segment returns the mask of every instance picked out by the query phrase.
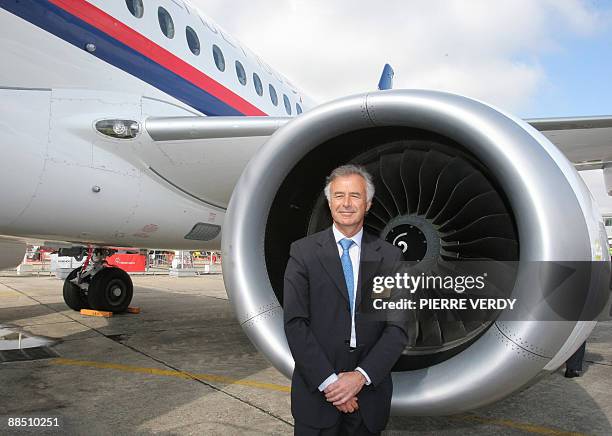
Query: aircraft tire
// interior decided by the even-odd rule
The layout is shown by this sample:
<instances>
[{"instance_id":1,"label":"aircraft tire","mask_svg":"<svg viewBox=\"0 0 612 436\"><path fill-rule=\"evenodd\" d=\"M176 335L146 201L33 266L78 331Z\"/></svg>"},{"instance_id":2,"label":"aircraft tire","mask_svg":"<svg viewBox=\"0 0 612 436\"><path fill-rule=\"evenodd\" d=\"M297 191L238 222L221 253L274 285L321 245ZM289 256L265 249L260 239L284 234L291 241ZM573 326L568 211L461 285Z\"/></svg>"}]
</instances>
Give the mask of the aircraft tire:
<instances>
[{"instance_id":1,"label":"aircraft tire","mask_svg":"<svg viewBox=\"0 0 612 436\"><path fill-rule=\"evenodd\" d=\"M97 310L109 311L115 313L120 313L126 311L132 299L133 293L133 285L130 277L126 272L119 268L115 267L108 267L103 269L93 276L90 283L88 291L88 301L91 308Z\"/></svg>"},{"instance_id":2,"label":"aircraft tire","mask_svg":"<svg viewBox=\"0 0 612 436\"><path fill-rule=\"evenodd\" d=\"M63 297L65 302L67 306L76 311L80 311L82 309L86 309L90 308L87 296L83 292L78 286L70 282L70 280L74 279L77 275L81 268L79 267L70 272L64 281L63 288Z\"/></svg>"}]
</instances>

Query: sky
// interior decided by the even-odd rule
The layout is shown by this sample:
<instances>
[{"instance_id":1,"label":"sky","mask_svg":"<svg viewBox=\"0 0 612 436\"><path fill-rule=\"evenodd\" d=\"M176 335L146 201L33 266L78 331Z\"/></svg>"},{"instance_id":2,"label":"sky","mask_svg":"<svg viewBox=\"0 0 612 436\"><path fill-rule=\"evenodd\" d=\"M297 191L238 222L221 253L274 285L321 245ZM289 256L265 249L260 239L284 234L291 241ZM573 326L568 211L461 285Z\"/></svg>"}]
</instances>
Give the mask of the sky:
<instances>
[{"instance_id":1,"label":"sky","mask_svg":"<svg viewBox=\"0 0 612 436\"><path fill-rule=\"evenodd\" d=\"M206 16L210 17L309 95L322 102L343 96L375 89L384 63L390 63L395 69L395 88L419 88L449 91L479 99L526 118L539 117L612 114L612 1L544 0L387 0L383 2L366 0L191 0Z\"/></svg>"},{"instance_id":2,"label":"sky","mask_svg":"<svg viewBox=\"0 0 612 436\"><path fill-rule=\"evenodd\" d=\"M395 70L394 88L416 88L448 91L479 99L524 118L601 115L612 115L612 1L546 0L248 0L191 0L192 4L285 76L296 86L320 103L344 96L375 89L384 64L389 62ZM591 191L604 193L598 200L603 213L612 214L612 198L605 195L602 175L600 171L583 172Z\"/></svg>"}]
</instances>

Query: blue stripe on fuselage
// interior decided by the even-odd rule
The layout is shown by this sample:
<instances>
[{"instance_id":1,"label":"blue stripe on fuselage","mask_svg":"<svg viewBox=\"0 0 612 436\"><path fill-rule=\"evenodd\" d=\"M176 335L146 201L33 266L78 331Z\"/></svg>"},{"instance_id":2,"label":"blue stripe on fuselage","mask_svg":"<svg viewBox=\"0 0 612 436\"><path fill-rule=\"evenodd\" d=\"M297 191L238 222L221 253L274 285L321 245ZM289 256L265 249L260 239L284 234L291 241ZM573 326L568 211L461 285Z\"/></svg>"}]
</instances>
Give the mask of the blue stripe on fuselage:
<instances>
[{"instance_id":1,"label":"blue stripe on fuselage","mask_svg":"<svg viewBox=\"0 0 612 436\"><path fill-rule=\"evenodd\" d=\"M0 0L0 7L53 34L80 49L85 50L85 46L90 43L94 44L96 48L92 55L144 81L201 112L210 116L239 116L243 114L226 103L134 50L103 32L45 0L41 1L23 0Z\"/></svg>"}]
</instances>

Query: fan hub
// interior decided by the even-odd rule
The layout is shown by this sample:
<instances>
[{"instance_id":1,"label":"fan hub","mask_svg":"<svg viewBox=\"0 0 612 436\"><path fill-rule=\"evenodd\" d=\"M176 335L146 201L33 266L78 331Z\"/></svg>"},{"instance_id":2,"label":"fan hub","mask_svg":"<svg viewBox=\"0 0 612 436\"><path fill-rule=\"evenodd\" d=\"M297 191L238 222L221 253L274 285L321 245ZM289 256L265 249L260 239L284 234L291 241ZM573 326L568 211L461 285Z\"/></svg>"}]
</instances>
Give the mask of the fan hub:
<instances>
[{"instance_id":1,"label":"fan hub","mask_svg":"<svg viewBox=\"0 0 612 436\"><path fill-rule=\"evenodd\" d=\"M381 238L401 249L403 253L403 260L417 262L437 258L440 254L440 238L438 233L431 221L419 215L412 214L398 216L390 220L380 234Z\"/></svg>"}]
</instances>

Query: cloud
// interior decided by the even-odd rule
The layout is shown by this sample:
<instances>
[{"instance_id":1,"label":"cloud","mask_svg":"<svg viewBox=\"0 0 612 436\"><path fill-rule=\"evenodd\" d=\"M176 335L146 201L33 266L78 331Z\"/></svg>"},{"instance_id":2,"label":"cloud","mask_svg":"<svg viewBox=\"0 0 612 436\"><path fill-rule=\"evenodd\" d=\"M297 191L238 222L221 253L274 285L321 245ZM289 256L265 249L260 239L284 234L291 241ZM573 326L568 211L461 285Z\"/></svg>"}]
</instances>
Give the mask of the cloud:
<instances>
[{"instance_id":1,"label":"cloud","mask_svg":"<svg viewBox=\"0 0 612 436\"><path fill-rule=\"evenodd\" d=\"M395 87L437 89L474 97L515 112L525 110L540 88L547 86L547 73L540 63L541 56L563 49L563 44L568 38L589 37L601 28L607 16L586 3L573 0L513 0L505 1L473 0L468 2L460 0L411 1L395 0L376 2L369 0L234 0L190 0L206 15L219 24L300 88L320 102L350 94L375 89L384 63L390 62L395 70Z\"/></svg>"}]
</instances>

